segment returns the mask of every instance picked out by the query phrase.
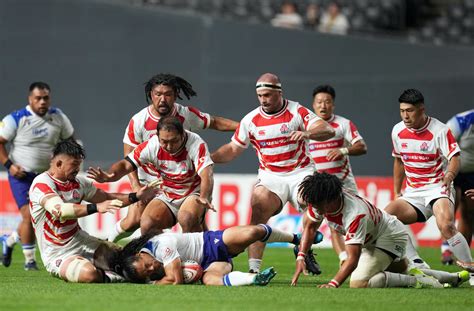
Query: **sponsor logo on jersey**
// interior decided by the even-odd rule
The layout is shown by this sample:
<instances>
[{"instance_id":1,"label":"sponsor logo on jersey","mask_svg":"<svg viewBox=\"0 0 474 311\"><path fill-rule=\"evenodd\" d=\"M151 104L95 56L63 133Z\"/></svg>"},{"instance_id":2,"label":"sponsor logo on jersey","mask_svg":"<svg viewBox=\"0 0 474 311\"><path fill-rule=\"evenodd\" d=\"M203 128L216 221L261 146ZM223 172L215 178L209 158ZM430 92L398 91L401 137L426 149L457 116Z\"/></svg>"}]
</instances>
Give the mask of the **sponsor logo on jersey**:
<instances>
[{"instance_id":1,"label":"sponsor logo on jersey","mask_svg":"<svg viewBox=\"0 0 474 311\"><path fill-rule=\"evenodd\" d=\"M287 124L282 124L282 126L280 128L280 132L283 134L287 134L291 131L290 130Z\"/></svg>"},{"instance_id":2,"label":"sponsor logo on jersey","mask_svg":"<svg viewBox=\"0 0 474 311\"><path fill-rule=\"evenodd\" d=\"M32 134L35 136L47 136L48 132L48 129L47 128L43 128L37 129L39 128L35 128L33 129L32 130Z\"/></svg>"}]
</instances>

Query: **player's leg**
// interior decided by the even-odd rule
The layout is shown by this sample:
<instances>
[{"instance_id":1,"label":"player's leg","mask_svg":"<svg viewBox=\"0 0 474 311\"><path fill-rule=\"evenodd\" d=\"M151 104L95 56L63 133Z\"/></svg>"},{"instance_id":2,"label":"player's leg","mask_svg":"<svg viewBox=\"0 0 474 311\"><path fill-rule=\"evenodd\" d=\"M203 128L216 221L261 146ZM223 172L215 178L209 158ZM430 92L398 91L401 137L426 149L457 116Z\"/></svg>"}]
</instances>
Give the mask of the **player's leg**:
<instances>
[{"instance_id":1,"label":"player's leg","mask_svg":"<svg viewBox=\"0 0 474 311\"><path fill-rule=\"evenodd\" d=\"M35 253L36 249L35 244L35 235L34 230L32 226L29 205L24 205L20 208L21 220L18 229L20 239L22 246L23 252L25 259L25 264L24 266L25 270L38 270L36 263Z\"/></svg>"},{"instance_id":2,"label":"player's leg","mask_svg":"<svg viewBox=\"0 0 474 311\"><path fill-rule=\"evenodd\" d=\"M472 236L474 232L474 200L462 194L462 198L461 199L463 204L459 206L460 216L459 222L458 224L459 232L461 232L466 239L468 245L471 245L472 240Z\"/></svg>"},{"instance_id":3,"label":"player's leg","mask_svg":"<svg viewBox=\"0 0 474 311\"><path fill-rule=\"evenodd\" d=\"M232 264L225 262L214 262L208 267L204 273L202 280L205 285L235 286L256 285L262 286L267 285L270 281L276 274L273 268L266 269L260 273L256 274L252 273L247 273L236 271L232 271Z\"/></svg>"},{"instance_id":4,"label":"player's leg","mask_svg":"<svg viewBox=\"0 0 474 311\"><path fill-rule=\"evenodd\" d=\"M363 288L370 287L369 282L373 276L385 270L389 267L393 260L393 258L383 251L377 248L363 248L358 263L357 268L352 272L350 282L350 288Z\"/></svg>"},{"instance_id":5,"label":"player's leg","mask_svg":"<svg viewBox=\"0 0 474 311\"><path fill-rule=\"evenodd\" d=\"M176 217L164 201L160 199L156 198L151 201L148 204L145 208L141 217L140 224L141 233L142 235L154 233L158 234L164 229L171 228L176 222Z\"/></svg>"},{"instance_id":6,"label":"player's leg","mask_svg":"<svg viewBox=\"0 0 474 311\"><path fill-rule=\"evenodd\" d=\"M278 196L263 186L258 186L254 188L251 201L252 213L250 224L252 225L263 224L267 223L270 217L279 213L282 208L282 202ZM249 267L249 271L259 272L266 243L258 241L250 245L248 249Z\"/></svg>"},{"instance_id":7,"label":"player's leg","mask_svg":"<svg viewBox=\"0 0 474 311\"><path fill-rule=\"evenodd\" d=\"M79 256L70 256L64 260L61 264L59 268L59 277L64 280L68 282L79 283L103 283L105 279L105 274L103 270L97 268L88 260L83 257Z\"/></svg>"},{"instance_id":8,"label":"player's leg","mask_svg":"<svg viewBox=\"0 0 474 311\"><path fill-rule=\"evenodd\" d=\"M137 203L133 204L128 207L127 215L116 223L114 227L109 234L108 241L115 242L132 234L136 229L140 228L140 222L141 216L145 208L145 204L139 200Z\"/></svg>"},{"instance_id":9,"label":"player's leg","mask_svg":"<svg viewBox=\"0 0 474 311\"><path fill-rule=\"evenodd\" d=\"M436 200L433 205L433 213L436 219L437 225L443 238L447 240L453 252L457 259L466 262L472 262L472 258L469 246L465 238L461 233L457 231L454 221L454 204L447 198L443 197Z\"/></svg>"},{"instance_id":10,"label":"player's leg","mask_svg":"<svg viewBox=\"0 0 474 311\"><path fill-rule=\"evenodd\" d=\"M183 202L180 207L177 215L177 219L184 233L185 232L201 232L203 228L201 224L204 220L206 208L197 202L198 195L189 195Z\"/></svg>"}]
</instances>

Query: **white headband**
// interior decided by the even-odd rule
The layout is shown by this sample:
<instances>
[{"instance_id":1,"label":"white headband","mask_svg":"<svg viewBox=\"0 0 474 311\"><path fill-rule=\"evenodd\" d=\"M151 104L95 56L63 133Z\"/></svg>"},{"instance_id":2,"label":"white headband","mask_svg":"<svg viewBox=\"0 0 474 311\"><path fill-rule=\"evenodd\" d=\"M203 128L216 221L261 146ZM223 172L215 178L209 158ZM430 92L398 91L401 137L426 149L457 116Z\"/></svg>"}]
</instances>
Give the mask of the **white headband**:
<instances>
[{"instance_id":1,"label":"white headband","mask_svg":"<svg viewBox=\"0 0 474 311\"><path fill-rule=\"evenodd\" d=\"M265 82L257 82L256 86L256 90L262 90L266 89L273 90L277 90L281 91L282 90L281 83L275 83L277 84Z\"/></svg>"}]
</instances>

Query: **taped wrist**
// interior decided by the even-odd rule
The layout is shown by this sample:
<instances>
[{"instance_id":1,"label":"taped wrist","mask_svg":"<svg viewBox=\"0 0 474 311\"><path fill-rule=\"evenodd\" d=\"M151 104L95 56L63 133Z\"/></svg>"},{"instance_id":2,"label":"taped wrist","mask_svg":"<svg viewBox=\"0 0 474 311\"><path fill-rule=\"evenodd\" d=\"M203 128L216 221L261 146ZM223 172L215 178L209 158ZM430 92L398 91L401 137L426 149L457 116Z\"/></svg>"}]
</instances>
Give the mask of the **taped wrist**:
<instances>
[{"instance_id":1,"label":"taped wrist","mask_svg":"<svg viewBox=\"0 0 474 311\"><path fill-rule=\"evenodd\" d=\"M10 159L6 159L8 160L3 164L6 169L9 170L10 168L13 164L13 163Z\"/></svg>"},{"instance_id":2,"label":"taped wrist","mask_svg":"<svg viewBox=\"0 0 474 311\"><path fill-rule=\"evenodd\" d=\"M349 152L348 148L340 148L339 151L340 151L342 155L348 155L349 153Z\"/></svg>"}]
</instances>

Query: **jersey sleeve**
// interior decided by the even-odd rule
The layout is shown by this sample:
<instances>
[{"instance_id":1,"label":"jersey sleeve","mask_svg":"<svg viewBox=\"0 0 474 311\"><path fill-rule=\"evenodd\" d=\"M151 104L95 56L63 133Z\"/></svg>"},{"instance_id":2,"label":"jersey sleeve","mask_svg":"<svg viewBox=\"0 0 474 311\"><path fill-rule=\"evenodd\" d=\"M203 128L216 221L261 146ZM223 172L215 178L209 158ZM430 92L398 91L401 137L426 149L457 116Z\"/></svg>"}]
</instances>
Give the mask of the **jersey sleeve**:
<instances>
[{"instance_id":1,"label":"jersey sleeve","mask_svg":"<svg viewBox=\"0 0 474 311\"><path fill-rule=\"evenodd\" d=\"M299 104L298 110L297 110L300 117L301 117L303 128L308 131L311 126L312 125L319 120L320 120L320 118L316 116L317 115L305 107L300 105Z\"/></svg>"},{"instance_id":2,"label":"jersey sleeve","mask_svg":"<svg viewBox=\"0 0 474 311\"><path fill-rule=\"evenodd\" d=\"M154 254L157 259L162 262L164 267L171 263L175 259L180 257L180 256L177 250L177 243L175 238L171 236L168 235L158 239L159 243L157 248L155 250L155 254Z\"/></svg>"},{"instance_id":3,"label":"jersey sleeve","mask_svg":"<svg viewBox=\"0 0 474 311\"><path fill-rule=\"evenodd\" d=\"M59 195L57 193L53 187L47 183L40 181L36 182L34 182L29 191L29 195L30 201L33 204L41 205L41 201L47 196L55 195Z\"/></svg>"},{"instance_id":4,"label":"jersey sleeve","mask_svg":"<svg viewBox=\"0 0 474 311\"><path fill-rule=\"evenodd\" d=\"M459 146L450 129L448 127L446 130L441 132L439 138L440 149L442 154L449 160L456 154L460 152L460 150Z\"/></svg>"},{"instance_id":5,"label":"jersey sleeve","mask_svg":"<svg viewBox=\"0 0 474 311\"><path fill-rule=\"evenodd\" d=\"M366 236L367 230L367 220L368 218L366 214L360 214L355 217L355 218L350 224L348 228L346 229L345 244L364 244Z\"/></svg>"},{"instance_id":6,"label":"jersey sleeve","mask_svg":"<svg viewBox=\"0 0 474 311\"><path fill-rule=\"evenodd\" d=\"M231 141L240 147L244 148L248 148L250 142L250 138L249 127L250 122L245 119L247 118L244 118L239 124L237 128L232 137Z\"/></svg>"},{"instance_id":7,"label":"jersey sleeve","mask_svg":"<svg viewBox=\"0 0 474 311\"><path fill-rule=\"evenodd\" d=\"M206 129L209 128L211 120L211 116L207 113L202 112L196 108L194 107L189 106L188 108L187 106L188 114L188 120L190 128L190 131L194 131L202 129Z\"/></svg>"},{"instance_id":8,"label":"jersey sleeve","mask_svg":"<svg viewBox=\"0 0 474 311\"><path fill-rule=\"evenodd\" d=\"M92 180L82 176L77 176L76 178L80 184L81 188L83 191L84 195L83 200L88 201L90 201L96 193L97 191L97 189L93 184Z\"/></svg>"},{"instance_id":9,"label":"jersey sleeve","mask_svg":"<svg viewBox=\"0 0 474 311\"><path fill-rule=\"evenodd\" d=\"M199 175L202 171L202 170L208 166L213 164L213 161L211 160L209 151L206 143L201 139L199 139L193 144L193 148L190 151L190 156L196 169L196 171Z\"/></svg>"},{"instance_id":10,"label":"jersey sleeve","mask_svg":"<svg viewBox=\"0 0 474 311\"><path fill-rule=\"evenodd\" d=\"M456 116L455 116L448 120L448 122L446 124L449 128L455 139L458 141L462 134L462 130L460 125Z\"/></svg>"},{"instance_id":11,"label":"jersey sleeve","mask_svg":"<svg viewBox=\"0 0 474 311\"><path fill-rule=\"evenodd\" d=\"M320 214L314 209L312 205L308 205L307 211L307 215L311 221L312 220L314 222L322 222L322 221L324 218L324 216Z\"/></svg>"},{"instance_id":12,"label":"jersey sleeve","mask_svg":"<svg viewBox=\"0 0 474 311\"><path fill-rule=\"evenodd\" d=\"M61 115L62 125L60 137L63 140L71 137L74 133L74 129L72 124L68 117L59 109L58 109L60 117Z\"/></svg>"},{"instance_id":13,"label":"jersey sleeve","mask_svg":"<svg viewBox=\"0 0 474 311\"><path fill-rule=\"evenodd\" d=\"M136 122L133 117L129 122L125 131L123 139L123 143L129 145L133 147L137 147L140 143L140 140L138 134L138 130L136 124Z\"/></svg>"},{"instance_id":14,"label":"jersey sleeve","mask_svg":"<svg viewBox=\"0 0 474 311\"><path fill-rule=\"evenodd\" d=\"M13 115L6 115L0 123L0 136L7 140L7 141L11 141L16 135L17 128L18 128L17 124L12 116Z\"/></svg>"},{"instance_id":15,"label":"jersey sleeve","mask_svg":"<svg viewBox=\"0 0 474 311\"><path fill-rule=\"evenodd\" d=\"M359 141L363 139L358 130L355 124L351 121L349 121L347 125L349 127L345 128L344 134L345 140L349 142L352 145Z\"/></svg>"},{"instance_id":16,"label":"jersey sleeve","mask_svg":"<svg viewBox=\"0 0 474 311\"><path fill-rule=\"evenodd\" d=\"M396 131L395 128L392 131L391 137L392 141L392 156L395 157L399 158L401 157L399 148L398 143L398 136Z\"/></svg>"},{"instance_id":17,"label":"jersey sleeve","mask_svg":"<svg viewBox=\"0 0 474 311\"><path fill-rule=\"evenodd\" d=\"M138 145L127 157L138 167L142 167L149 163L153 160L150 143L150 140L149 140Z\"/></svg>"}]
</instances>

